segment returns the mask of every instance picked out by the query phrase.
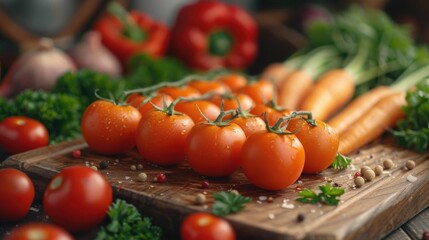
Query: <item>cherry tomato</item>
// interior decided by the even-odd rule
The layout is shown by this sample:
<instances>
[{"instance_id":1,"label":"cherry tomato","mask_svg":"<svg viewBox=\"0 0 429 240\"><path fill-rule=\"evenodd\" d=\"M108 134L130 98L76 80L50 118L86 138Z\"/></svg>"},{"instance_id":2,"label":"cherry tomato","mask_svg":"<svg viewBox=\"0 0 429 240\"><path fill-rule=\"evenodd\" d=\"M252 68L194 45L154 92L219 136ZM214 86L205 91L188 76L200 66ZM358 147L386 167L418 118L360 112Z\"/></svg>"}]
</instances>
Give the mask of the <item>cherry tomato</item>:
<instances>
[{"instance_id":1,"label":"cherry tomato","mask_svg":"<svg viewBox=\"0 0 429 240\"><path fill-rule=\"evenodd\" d=\"M82 118L81 127L82 135L91 149L98 153L107 155L125 153L131 150L135 145L135 137L138 124L141 118L140 112L135 108L131 106L125 106L115 105L110 102L102 100L97 100L88 106L85 111Z\"/></svg>"},{"instance_id":2,"label":"cherry tomato","mask_svg":"<svg viewBox=\"0 0 429 240\"><path fill-rule=\"evenodd\" d=\"M245 134L241 128L236 124L232 123L228 125L220 126L212 124L201 123L195 125L191 130L187 138L186 147L186 156L191 167L198 173L206 176L215 177L222 177L227 176L235 172L240 166L240 156L241 148L246 138Z\"/></svg>"},{"instance_id":3,"label":"cherry tomato","mask_svg":"<svg viewBox=\"0 0 429 240\"><path fill-rule=\"evenodd\" d=\"M5 240L72 240L73 238L68 232L61 228L57 226L49 224L43 223L28 223L18 227L11 231L10 235L6 236Z\"/></svg>"},{"instance_id":4,"label":"cherry tomato","mask_svg":"<svg viewBox=\"0 0 429 240\"><path fill-rule=\"evenodd\" d=\"M229 88L232 92L236 92L247 84L247 79L243 76L238 74L232 73L231 74L223 75L219 76L216 80L224 84L229 87Z\"/></svg>"},{"instance_id":5,"label":"cherry tomato","mask_svg":"<svg viewBox=\"0 0 429 240\"><path fill-rule=\"evenodd\" d=\"M221 105L222 100L223 100L224 108L225 111L229 110L233 110L238 108L238 103L239 101L242 110L244 111L248 110L254 106L254 101L248 96L247 95L238 93L238 94L233 95L229 95L217 96L212 99L212 102L216 104L216 105L220 107Z\"/></svg>"},{"instance_id":6,"label":"cherry tomato","mask_svg":"<svg viewBox=\"0 0 429 240\"><path fill-rule=\"evenodd\" d=\"M204 122L207 120L204 117L204 116L210 120L215 120L220 113L220 108L215 104L209 101L203 100L197 100L195 101L188 101L180 102L175 106L175 110L184 113L190 117L195 123Z\"/></svg>"},{"instance_id":7,"label":"cherry tomato","mask_svg":"<svg viewBox=\"0 0 429 240\"><path fill-rule=\"evenodd\" d=\"M303 173L318 173L328 168L335 159L339 145L339 135L334 129L324 122L316 119L317 126L311 126L306 121L297 119L292 119L288 125L287 129L295 134L303 145L305 150L305 163Z\"/></svg>"},{"instance_id":8,"label":"cherry tomato","mask_svg":"<svg viewBox=\"0 0 429 240\"><path fill-rule=\"evenodd\" d=\"M294 183L300 176L304 167L305 157L304 149L298 138L292 134L287 135L264 131L257 132L248 137L242 148L242 169L249 182L258 187L268 190L280 190L285 188Z\"/></svg>"},{"instance_id":9,"label":"cherry tomato","mask_svg":"<svg viewBox=\"0 0 429 240\"><path fill-rule=\"evenodd\" d=\"M177 115L175 114L170 115L162 111L155 110L148 113L142 118L137 130L137 136L136 138L137 148L141 155L148 161L161 165L168 165L175 164L185 159L185 144L186 138L189 132L194 125L193 120L188 115L184 114Z\"/></svg>"},{"instance_id":10,"label":"cherry tomato","mask_svg":"<svg viewBox=\"0 0 429 240\"><path fill-rule=\"evenodd\" d=\"M271 126L275 124L282 116L282 113L271 107L265 104L256 104L250 111L251 114L258 116L262 119L265 120L264 117L265 119L264 113L266 113L268 118L268 124Z\"/></svg>"},{"instance_id":11,"label":"cherry tomato","mask_svg":"<svg viewBox=\"0 0 429 240\"><path fill-rule=\"evenodd\" d=\"M234 230L232 226L227 221L223 219L207 213L194 213L187 216L184 220L181 225L181 236L182 240L202 240L200 239L209 240L235 240L236 238Z\"/></svg>"},{"instance_id":12,"label":"cherry tomato","mask_svg":"<svg viewBox=\"0 0 429 240\"><path fill-rule=\"evenodd\" d=\"M197 97L201 96L200 92L196 89L186 85L185 86L179 87L164 87L158 90L158 93L161 93L166 94L172 97L173 99L174 100L180 97L187 97L185 98Z\"/></svg>"},{"instance_id":13,"label":"cherry tomato","mask_svg":"<svg viewBox=\"0 0 429 240\"><path fill-rule=\"evenodd\" d=\"M108 209L112 202L112 188L104 176L100 173L88 167L82 166L73 166L65 168L53 178L45 191L43 201L43 207L46 213L53 222L72 232L78 232L88 230L95 227L105 218Z\"/></svg>"},{"instance_id":14,"label":"cherry tomato","mask_svg":"<svg viewBox=\"0 0 429 240\"><path fill-rule=\"evenodd\" d=\"M256 116L249 116L247 117L239 117L235 118L232 122L240 126L244 132L246 136L247 137L248 137L254 133L259 131L263 131L266 130L266 125L264 121L260 118Z\"/></svg>"},{"instance_id":15,"label":"cherry tomato","mask_svg":"<svg viewBox=\"0 0 429 240\"><path fill-rule=\"evenodd\" d=\"M243 93L247 95L253 99L256 104L260 103L263 104L267 103L272 100L273 100L275 88L273 83L269 80L261 79L261 80L251 83L243 87L238 92Z\"/></svg>"},{"instance_id":16,"label":"cherry tomato","mask_svg":"<svg viewBox=\"0 0 429 240\"><path fill-rule=\"evenodd\" d=\"M31 180L26 174L19 170L11 168L6 168L4 169L0 169L0 221L15 221L24 218L28 212L31 205L33 201L35 194L35 190L33 184Z\"/></svg>"},{"instance_id":17,"label":"cherry tomato","mask_svg":"<svg viewBox=\"0 0 429 240\"><path fill-rule=\"evenodd\" d=\"M14 116L6 118L0 122L0 148L4 149L7 153L11 155L42 147L47 146L49 141L49 135L47 130L45 126L40 122L34 119L26 117L20 116Z\"/></svg>"},{"instance_id":18,"label":"cherry tomato","mask_svg":"<svg viewBox=\"0 0 429 240\"><path fill-rule=\"evenodd\" d=\"M225 85L220 82L213 81L197 80L193 80L188 83L188 86L198 90L201 94L211 93L216 94L222 94L226 93L228 89Z\"/></svg>"},{"instance_id":19,"label":"cherry tomato","mask_svg":"<svg viewBox=\"0 0 429 240\"><path fill-rule=\"evenodd\" d=\"M153 106L154 105L159 107L162 108L164 107L164 101L167 106L172 103L173 99L168 95L164 94L160 94L153 97L146 98L146 97L140 95L138 96L129 96L132 97L128 99L127 102L133 106L138 109L142 116L143 116L148 112L155 109Z\"/></svg>"}]
</instances>

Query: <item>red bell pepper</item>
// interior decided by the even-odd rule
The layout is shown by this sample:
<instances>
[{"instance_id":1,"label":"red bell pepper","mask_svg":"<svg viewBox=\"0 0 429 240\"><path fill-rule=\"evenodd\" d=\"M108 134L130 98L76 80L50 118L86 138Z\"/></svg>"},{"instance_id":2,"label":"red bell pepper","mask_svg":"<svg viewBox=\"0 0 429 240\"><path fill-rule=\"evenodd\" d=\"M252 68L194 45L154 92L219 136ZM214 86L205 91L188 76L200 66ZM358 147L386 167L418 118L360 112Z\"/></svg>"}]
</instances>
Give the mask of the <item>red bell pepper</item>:
<instances>
[{"instance_id":1,"label":"red bell pepper","mask_svg":"<svg viewBox=\"0 0 429 240\"><path fill-rule=\"evenodd\" d=\"M257 54L257 27L255 22L249 14L237 6L227 4L211 0L202 0L185 6L181 8L177 16L172 32L172 38L171 45L173 54L189 66L196 69L203 70L219 67L224 67L232 69L243 69L253 62Z\"/></svg>"},{"instance_id":2,"label":"red bell pepper","mask_svg":"<svg viewBox=\"0 0 429 240\"><path fill-rule=\"evenodd\" d=\"M168 46L169 36L169 29L161 23L153 20L147 15L141 12L134 11L128 12L115 2L108 6L110 14L107 14L101 17L97 22L94 27L96 31L100 32L102 43L119 58L124 65L126 65L131 57L137 53L146 53L151 56L156 57L163 56Z\"/></svg>"}]
</instances>

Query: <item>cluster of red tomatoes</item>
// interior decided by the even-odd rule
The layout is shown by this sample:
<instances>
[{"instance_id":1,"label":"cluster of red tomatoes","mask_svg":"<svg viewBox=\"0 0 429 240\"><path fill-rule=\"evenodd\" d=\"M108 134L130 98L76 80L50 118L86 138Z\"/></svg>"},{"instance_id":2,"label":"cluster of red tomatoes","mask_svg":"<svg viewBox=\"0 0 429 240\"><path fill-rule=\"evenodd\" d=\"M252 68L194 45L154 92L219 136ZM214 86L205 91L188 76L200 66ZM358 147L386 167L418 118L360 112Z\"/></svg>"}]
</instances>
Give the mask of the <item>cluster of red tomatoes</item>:
<instances>
[{"instance_id":1,"label":"cluster of red tomatoes","mask_svg":"<svg viewBox=\"0 0 429 240\"><path fill-rule=\"evenodd\" d=\"M96 171L88 167L82 166L74 166L65 168L53 178L45 190L43 197L43 209L47 215L54 224L40 223L31 223L25 224L13 230L11 234L5 238L9 240L26 239L34 239L30 236L42 236L36 239L73 239L69 233L82 232L93 228L100 224L106 216L108 208L112 202L112 189L110 185L103 175ZM11 168L0 169L0 222L13 222L24 218L27 214L35 196L35 189L32 181L26 174L19 170Z\"/></svg>"},{"instance_id":2,"label":"cluster of red tomatoes","mask_svg":"<svg viewBox=\"0 0 429 240\"><path fill-rule=\"evenodd\" d=\"M242 75L232 73L217 76L212 81L193 79L176 86L161 86L153 91L151 96L133 94L129 96L125 105L120 105L104 100L98 100L89 105L83 115L81 127L83 136L91 149L102 154L116 154L125 153L136 147L145 160L160 165L172 165L184 160L199 174L214 177L223 177L232 174L241 167L249 182L261 188L269 190L279 190L285 188L296 181L302 173L316 173L325 169L334 161L338 148L339 138L335 131L322 121L312 121L310 113L306 115L277 107L275 103L275 86L270 80L262 79L251 82Z\"/></svg>"}]
</instances>

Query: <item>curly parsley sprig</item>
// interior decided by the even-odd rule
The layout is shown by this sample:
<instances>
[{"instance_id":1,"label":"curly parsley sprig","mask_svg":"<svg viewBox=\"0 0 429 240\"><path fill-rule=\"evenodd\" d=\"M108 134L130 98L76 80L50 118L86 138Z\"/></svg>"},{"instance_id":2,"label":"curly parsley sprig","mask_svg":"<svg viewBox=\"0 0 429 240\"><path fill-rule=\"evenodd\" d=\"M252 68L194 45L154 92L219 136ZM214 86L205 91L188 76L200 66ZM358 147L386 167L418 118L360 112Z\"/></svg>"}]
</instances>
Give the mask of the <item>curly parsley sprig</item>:
<instances>
[{"instance_id":1,"label":"curly parsley sprig","mask_svg":"<svg viewBox=\"0 0 429 240\"><path fill-rule=\"evenodd\" d=\"M218 216L223 216L241 211L244 207L244 204L250 202L251 198L247 197L228 191L229 192L225 191L221 192L218 192L214 193L214 197L215 201L212 207L212 213Z\"/></svg>"},{"instance_id":2,"label":"curly parsley sprig","mask_svg":"<svg viewBox=\"0 0 429 240\"><path fill-rule=\"evenodd\" d=\"M320 202L329 205L338 205L339 201L338 197L339 197L344 194L344 189L337 187L333 187L328 183L323 186L319 186L319 188L321 192L317 194L317 193L310 189L306 188L305 188L297 194L301 196L296 200L303 203L306 203L315 204Z\"/></svg>"}]
</instances>

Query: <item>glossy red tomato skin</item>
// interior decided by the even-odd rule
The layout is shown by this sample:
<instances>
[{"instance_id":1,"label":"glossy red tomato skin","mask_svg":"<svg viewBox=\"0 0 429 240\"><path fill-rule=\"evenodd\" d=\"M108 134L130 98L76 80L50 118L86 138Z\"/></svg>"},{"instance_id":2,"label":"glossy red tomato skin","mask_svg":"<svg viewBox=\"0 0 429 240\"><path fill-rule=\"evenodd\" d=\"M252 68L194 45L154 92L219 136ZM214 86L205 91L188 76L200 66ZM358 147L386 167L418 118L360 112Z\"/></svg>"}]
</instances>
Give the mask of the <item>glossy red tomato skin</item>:
<instances>
[{"instance_id":1,"label":"glossy red tomato skin","mask_svg":"<svg viewBox=\"0 0 429 240\"><path fill-rule=\"evenodd\" d=\"M176 110L183 113L188 115L195 122L193 123L206 122L206 120L204 116L210 120L214 121L220 113L220 108L215 104L209 101L203 100L197 100L195 101L190 101L180 102L175 106L175 110Z\"/></svg>"},{"instance_id":2,"label":"glossy red tomato skin","mask_svg":"<svg viewBox=\"0 0 429 240\"><path fill-rule=\"evenodd\" d=\"M324 122L316 119L317 126L311 126L304 121L297 119L292 119L287 128L289 131L293 131L303 145L306 153L306 158L303 173L312 174L318 173L328 168L335 159L339 145L339 135L334 129Z\"/></svg>"},{"instance_id":3,"label":"glossy red tomato skin","mask_svg":"<svg viewBox=\"0 0 429 240\"><path fill-rule=\"evenodd\" d=\"M187 216L184 220L181 225L181 236L182 240L202 240L200 239L209 240L236 240L235 232L233 228L227 221L223 219L207 213L194 213Z\"/></svg>"},{"instance_id":4,"label":"glossy red tomato skin","mask_svg":"<svg viewBox=\"0 0 429 240\"><path fill-rule=\"evenodd\" d=\"M290 135L279 134L266 131L261 131L255 133L248 137L242 148L242 169L249 182L258 187L267 190L272 190L274 191L283 189L294 183L300 176L304 167L305 157L304 148L296 136Z\"/></svg>"},{"instance_id":5,"label":"glossy red tomato skin","mask_svg":"<svg viewBox=\"0 0 429 240\"><path fill-rule=\"evenodd\" d=\"M51 224L41 223L27 223L16 228L12 230L10 234L6 236L5 240L73 240L74 238L65 230L57 226ZM39 238L35 238L36 235Z\"/></svg>"},{"instance_id":6,"label":"glossy red tomato skin","mask_svg":"<svg viewBox=\"0 0 429 240\"><path fill-rule=\"evenodd\" d=\"M135 137L138 125L141 118L140 112L132 106L125 106L115 105L107 101L101 100L97 100L89 105L84 112L81 123L81 129L84 139L92 150L98 153L108 155L125 153L131 150L135 145Z\"/></svg>"},{"instance_id":7,"label":"glossy red tomato skin","mask_svg":"<svg viewBox=\"0 0 429 240\"><path fill-rule=\"evenodd\" d=\"M243 111L246 111L250 109L254 106L254 103L252 99L248 96L244 94L239 93L229 97L223 98L220 96L214 97L211 101L220 107L223 100L223 102L225 111L229 110L233 110L238 108L238 101L240 104L240 106Z\"/></svg>"},{"instance_id":8,"label":"glossy red tomato skin","mask_svg":"<svg viewBox=\"0 0 429 240\"><path fill-rule=\"evenodd\" d=\"M226 93L228 89L225 85L220 82L214 81L199 80L189 81L188 86L189 86L197 90L202 94L212 93L213 94L222 94Z\"/></svg>"},{"instance_id":9,"label":"glossy red tomato skin","mask_svg":"<svg viewBox=\"0 0 429 240\"><path fill-rule=\"evenodd\" d=\"M186 85L185 86L179 87L164 87L158 90L158 93L161 94L166 94L172 97L173 100L175 100L180 97L184 97L189 98L197 97L201 96L200 92L196 89Z\"/></svg>"},{"instance_id":10,"label":"glossy red tomato skin","mask_svg":"<svg viewBox=\"0 0 429 240\"><path fill-rule=\"evenodd\" d=\"M23 172L19 170L11 168L7 168L3 169L0 169L0 221L14 221L22 219L26 216L33 201L34 200L35 192L34 186L30 178Z\"/></svg>"},{"instance_id":11,"label":"glossy red tomato skin","mask_svg":"<svg viewBox=\"0 0 429 240\"><path fill-rule=\"evenodd\" d=\"M185 146L186 138L191 129L194 125L194 123L190 117L185 114L175 115L170 115L162 111L155 110L148 113L142 118L138 127L136 138L137 149L144 158L145 159L153 163L160 165L170 165L178 163L185 159Z\"/></svg>"},{"instance_id":12,"label":"glossy red tomato skin","mask_svg":"<svg viewBox=\"0 0 429 240\"><path fill-rule=\"evenodd\" d=\"M246 138L244 131L236 124L232 123L226 126L219 126L203 123L199 123L192 128L187 138L186 145L186 155L189 163L195 172L205 176L214 177L225 177L235 172L241 165L240 155L242 146Z\"/></svg>"},{"instance_id":13,"label":"glossy red tomato skin","mask_svg":"<svg viewBox=\"0 0 429 240\"><path fill-rule=\"evenodd\" d=\"M265 104L272 100L273 100L275 88L273 83L268 80L262 79L256 82L250 83L240 89L238 92L243 93L247 95L252 98L256 105L257 104Z\"/></svg>"},{"instance_id":14,"label":"glossy red tomato skin","mask_svg":"<svg viewBox=\"0 0 429 240\"><path fill-rule=\"evenodd\" d=\"M49 142L49 134L45 126L40 122L34 119L22 116L14 116L6 118L0 122L0 148L4 149L7 153L11 155L42 147L47 146Z\"/></svg>"},{"instance_id":15,"label":"glossy red tomato skin","mask_svg":"<svg viewBox=\"0 0 429 240\"><path fill-rule=\"evenodd\" d=\"M232 92L236 92L243 87L247 85L247 79L243 76L238 74L232 73L230 74L228 74L220 76L217 79L216 77L216 81L220 82L226 85Z\"/></svg>"},{"instance_id":16,"label":"glossy red tomato skin","mask_svg":"<svg viewBox=\"0 0 429 240\"><path fill-rule=\"evenodd\" d=\"M239 117L235 118L232 122L240 126L244 132L246 136L247 137L248 137L254 133L261 131L265 131L266 129L266 125L264 121L260 118L255 116L250 116L248 117Z\"/></svg>"},{"instance_id":17,"label":"glossy red tomato skin","mask_svg":"<svg viewBox=\"0 0 429 240\"><path fill-rule=\"evenodd\" d=\"M45 191L43 199L43 207L46 213L53 222L72 232L79 232L95 228L106 217L108 209L112 202L112 188L104 176L95 170L85 166L73 166L65 168L53 178Z\"/></svg>"},{"instance_id":18,"label":"glossy red tomato skin","mask_svg":"<svg viewBox=\"0 0 429 240\"><path fill-rule=\"evenodd\" d=\"M150 111L156 109L152 106L154 105L158 107L163 108L164 106L164 101L166 105L167 106L172 103L173 99L168 95L164 94L160 94L153 97L149 98L149 100L142 104L142 102L146 100L147 98L143 96L139 95L133 95L126 101L133 106L138 109L141 114L142 117L147 113Z\"/></svg>"}]
</instances>

